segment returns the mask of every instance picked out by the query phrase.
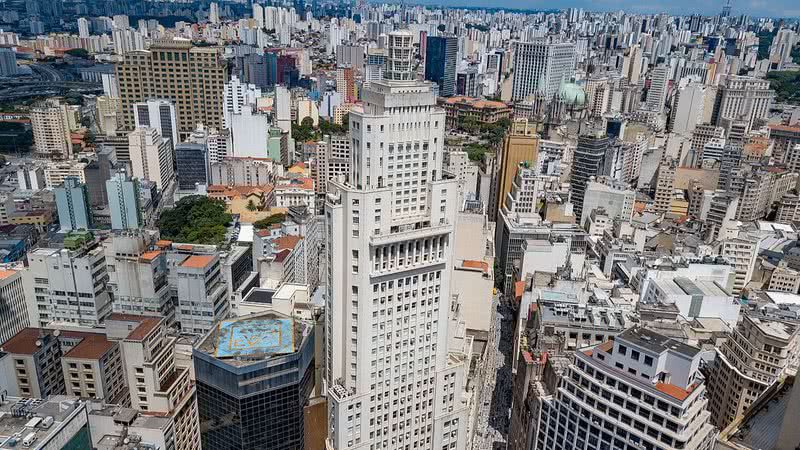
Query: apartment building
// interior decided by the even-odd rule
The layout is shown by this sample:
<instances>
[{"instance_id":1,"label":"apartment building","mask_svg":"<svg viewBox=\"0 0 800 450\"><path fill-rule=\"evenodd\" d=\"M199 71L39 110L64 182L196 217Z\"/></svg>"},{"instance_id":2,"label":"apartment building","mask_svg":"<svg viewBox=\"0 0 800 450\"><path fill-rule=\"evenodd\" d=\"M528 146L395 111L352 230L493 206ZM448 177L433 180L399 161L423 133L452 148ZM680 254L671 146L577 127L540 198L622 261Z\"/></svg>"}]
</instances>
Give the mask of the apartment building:
<instances>
[{"instance_id":1,"label":"apartment building","mask_svg":"<svg viewBox=\"0 0 800 450\"><path fill-rule=\"evenodd\" d=\"M177 289L178 301L176 317L182 331L189 334L200 335L208 332L216 322L226 317L230 309L228 298L227 286L222 278L220 257L216 254L208 255L192 255L187 257L175 267L177 279Z\"/></svg>"}]
</instances>

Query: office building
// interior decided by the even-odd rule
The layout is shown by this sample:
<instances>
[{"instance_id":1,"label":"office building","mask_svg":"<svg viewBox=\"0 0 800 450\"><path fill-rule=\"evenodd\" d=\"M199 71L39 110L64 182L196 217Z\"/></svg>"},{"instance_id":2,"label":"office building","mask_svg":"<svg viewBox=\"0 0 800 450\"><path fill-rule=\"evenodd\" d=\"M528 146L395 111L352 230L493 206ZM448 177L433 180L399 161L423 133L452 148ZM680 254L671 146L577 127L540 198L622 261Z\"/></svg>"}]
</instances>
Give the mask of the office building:
<instances>
[{"instance_id":1,"label":"office building","mask_svg":"<svg viewBox=\"0 0 800 450\"><path fill-rule=\"evenodd\" d=\"M0 272L0 292L2 292L2 300L3 306L0 310L0 323L4 324L0 330L0 342L5 342L21 330L26 327L30 326L30 320L26 304L23 281L23 271L12 269L2 269Z\"/></svg>"},{"instance_id":2,"label":"office building","mask_svg":"<svg viewBox=\"0 0 800 450\"><path fill-rule=\"evenodd\" d=\"M531 42L514 42L514 65L513 84L511 100L516 102L524 100L530 95L541 95L548 101L554 97L559 90L560 85L570 81L574 74L576 59L575 43L566 42L558 42L539 39Z\"/></svg>"},{"instance_id":3,"label":"office building","mask_svg":"<svg viewBox=\"0 0 800 450\"><path fill-rule=\"evenodd\" d=\"M661 214L669 212L675 195L675 182L677 167L676 161L672 160L663 163L659 165L656 177L656 184L653 207L654 212Z\"/></svg>"},{"instance_id":4,"label":"office building","mask_svg":"<svg viewBox=\"0 0 800 450\"><path fill-rule=\"evenodd\" d=\"M237 76L233 76L229 82L225 83L223 96L224 102L224 110L225 126L230 128L230 121L229 116L232 114L241 114L243 108L247 106L251 108L256 105L257 99L262 96L261 88L251 83L243 83Z\"/></svg>"},{"instance_id":5,"label":"office building","mask_svg":"<svg viewBox=\"0 0 800 450\"><path fill-rule=\"evenodd\" d=\"M227 317L230 310L227 288L221 275L221 264L218 254L210 255L191 255L182 260L175 269L177 278L178 309L176 317L181 327L182 332L195 335L202 335L212 329L215 323Z\"/></svg>"},{"instance_id":6,"label":"office building","mask_svg":"<svg viewBox=\"0 0 800 450\"><path fill-rule=\"evenodd\" d=\"M591 177L603 175L606 153L609 147L609 138L604 132L596 132L592 134L583 134L578 137L577 147L574 154L570 184L570 200L573 204L575 217L581 218L583 213L583 205L587 185Z\"/></svg>"},{"instance_id":7,"label":"office building","mask_svg":"<svg viewBox=\"0 0 800 450\"><path fill-rule=\"evenodd\" d=\"M716 355L708 370L708 385L709 410L712 414L712 422L722 429L740 418L773 383L786 375L789 371L796 371L798 362L798 347L800 340L798 333L798 324L766 318L756 314L745 314L727 339L716 350Z\"/></svg>"},{"instance_id":8,"label":"office building","mask_svg":"<svg viewBox=\"0 0 800 450\"><path fill-rule=\"evenodd\" d=\"M105 182L108 195L108 203L111 214L111 220L112 230L137 229L143 226L144 222L141 214L140 199L138 180L131 179L123 172L119 172Z\"/></svg>"},{"instance_id":9,"label":"office building","mask_svg":"<svg viewBox=\"0 0 800 450\"><path fill-rule=\"evenodd\" d=\"M729 261L730 264L734 267L736 275L732 294L739 296L745 287L751 280L756 265L759 248L759 242L763 238L747 236L739 236L722 240L719 254ZM712 211L709 212L709 219L714 208L713 202L712 205ZM736 209L735 203L732 209Z\"/></svg>"},{"instance_id":10,"label":"office building","mask_svg":"<svg viewBox=\"0 0 800 450\"><path fill-rule=\"evenodd\" d=\"M107 286L107 273L106 260L102 249L88 232L70 234L65 240L65 248L38 248L28 253L28 266L24 273L25 294L31 326L36 327L43 327L52 322L61 322L91 327L100 324L111 312L111 300Z\"/></svg>"},{"instance_id":11,"label":"office building","mask_svg":"<svg viewBox=\"0 0 800 450\"><path fill-rule=\"evenodd\" d=\"M5 47L0 47L0 77L10 77L16 75L18 70L17 68L16 55L15 51L11 48Z\"/></svg>"},{"instance_id":12,"label":"office building","mask_svg":"<svg viewBox=\"0 0 800 450\"><path fill-rule=\"evenodd\" d=\"M508 135L504 138L499 157L499 163L496 176L497 181L495 186L496 192L491 196L495 201L490 203L487 213L491 221L495 218L510 192L518 167L526 162L529 166L535 165L538 159L540 137L534 131L533 126L528 124L527 120L522 119L514 122Z\"/></svg>"},{"instance_id":13,"label":"office building","mask_svg":"<svg viewBox=\"0 0 800 450\"><path fill-rule=\"evenodd\" d=\"M173 142L180 141L195 129L197 123L202 123L206 126L221 129L223 125L223 98L224 84L227 80L227 72L220 49L216 47L195 47L188 39L156 40L148 50L139 50L125 53L123 61L116 66L123 116L122 125L125 130L135 129L135 110L134 105L152 99L167 99L175 106L178 137Z\"/></svg>"},{"instance_id":14,"label":"office building","mask_svg":"<svg viewBox=\"0 0 800 450\"><path fill-rule=\"evenodd\" d=\"M134 105L135 111L134 119L136 128L143 127L148 127L156 129L163 139L170 141L170 147L174 149L179 142L178 133L176 109L173 103L168 100L149 100L142 103L138 103Z\"/></svg>"},{"instance_id":15,"label":"office building","mask_svg":"<svg viewBox=\"0 0 800 450\"><path fill-rule=\"evenodd\" d=\"M449 97L455 95L455 89L458 47L458 39L454 36L429 36L426 41L425 62L425 79L438 84L439 96L444 97Z\"/></svg>"},{"instance_id":16,"label":"office building","mask_svg":"<svg viewBox=\"0 0 800 450\"><path fill-rule=\"evenodd\" d=\"M278 450L304 449L304 410L314 385L314 373L315 361L313 324L276 312L267 312L219 322L202 338L193 351L193 356L203 449L233 448L247 450L273 449ZM369 419L365 414L355 419L366 424ZM229 421L232 416L237 420Z\"/></svg>"},{"instance_id":17,"label":"office building","mask_svg":"<svg viewBox=\"0 0 800 450\"><path fill-rule=\"evenodd\" d=\"M160 190L164 190L172 183L174 175L172 146L169 141L162 138L157 129L150 127L141 127L130 133L128 137L132 174L136 178L154 182Z\"/></svg>"},{"instance_id":18,"label":"office building","mask_svg":"<svg viewBox=\"0 0 800 450\"><path fill-rule=\"evenodd\" d=\"M167 322L164 318L129 314L112 314L106 321L106 334L109 341L118 343L125 365L125 373L121 375L125 378L129 396L124 403L154 418L170 418L172 427L171 433L167 433L166 440L169 444L166 448L173 448L177 450L192 450L200 447L200 426L198 415L196 389L191 379L191 368L186 364L180 364L176 357L176 345L179 337L167 333Z\"/></svg>"},{"instance_id":19,"label":"office building","mask_svg":"<svg viewBox=\"0 0 800 450\"><path fill-rule=\"evenodd\" d=\"M235 157L230 156L222 159L218 162L211 164L211 185L236 186L262 186L275 183L277 177L283 177L283 167L277 162L269 158Z\"/></svg>"},{"instance_id":20,"label":"office building","mask_svg":"<svg viewBox=\"0 0 800 450\"><path fill-rule=\"evenodd\" d=\"M88 193L86 185L82 183L76 178L69 177L64 180L63 186L55 188L55 195L60 227L60 232L66 232L78 230L88 230L94 228Z\"/></svg>"},{"instance_id":21,"label":"office building","mask_svg":"<svg viewBox=\"0 0 800 450\"><path fill-rule=\"evenodd\" d=\"M185 142L178 145L175 149L177 184L179 190L194 190L199 185L207 185L209 172L208 151L206 143Z\"/></svg>"},{"instance_id":22,"label":"office building","mask_svg":"<svg viewBox=\"0 0 800 450\"><path fill-rule=\"evenodd\" d=\"M668 91L670 67L662 64L655 67L652 71L650 88L647 93L646 104L648 109L659 113L663 112Z\"/></svg>"},{"instance_id":23,"label":"office building","mask_svg":"<svg viewBox=\"0 0 800 450\"><path fill-rule=\"evenodd\" d=\"M337 450L369 448L466 448L467 406L464 393L466 355L462 352L449 351L448 312L457 305L451 304L450 286L457 181L443 179L441 166L444 140L445 112L437 107L431 83L415 81L412 71L414 54L412 33L404 29L388 34L388 57L384 80L370 84L363 94L364 109L350 112L353 163L349 183L330 182L326 205L329 276L325 313L325 383L328 399L328 448ZM390 162L401 156L420 167L408 168ZM430 123L425 127L401 127L401 123ZM401 334L410 332L417 329L414 339L400 339ZM395 364L402 355L410 360L404 365ZM400 183L400 179L415 186L413 192Z\"/></svg>"},{"instance_id":24,"label":"office building","mask_svg":"<svg viewBox=\"0 0 800 450\"><path fill-rule=\"evenodd\" d=\"M770 88L770 84L768 80L744 76L735 76L731 75L723 79L720 86L712 118L714 124L723 126L724 121L743 121L746 125L746 131L750 130L758 123L767 119L770 107L775 96L775 91Z\"/></svg>"},{"instance_id":25,"label":"office building","mask_svg":"<svg viewBox=\"0 0 800 450\"><path fill-rule=\"evenodd\" d=\"M316 168L316 174L314 186L317 194L323 194L327 193L328 185L329 181L335 179L345 179L349 176L351 167L351 146L349 137L345 134L336 134L334 135L325 135L322 141L317 143L317 152L314 161Z\"/></svg>"},{"instance_id":26,"label":"office building","mask_svg":"<svg viewBox=\"0 0 800 450\"><path fill-rule=\"evenodd\" d=\"M546 449L569 448L584 448L594 442L598 448L631 449L644 448L710 450L714 448L717 433L710 421L710 413L704 409L708 401L704 395L706 388L700 369L701 355L699 349L640 327L634 327L591 349L574 353L574 360L558 374L550 375L556 378L529 401L532 432L530 437L531 448Z\"/></svg>"},{"instance_id":27,"label":"office building","mask_svg":"<svg viewBox=\"0 0 800 450\"><path fill-rule=\"evenodd\" d=\"M594 180L590 180L587 184L583 204L582 215L579 223L584 227L590 215L595 209L603 208L607 216L612 219L619 219L625 222L630 222L633 214L636 192L627 185L619 182L609 177L598 177Z\"/></svg>"}]
</instances>

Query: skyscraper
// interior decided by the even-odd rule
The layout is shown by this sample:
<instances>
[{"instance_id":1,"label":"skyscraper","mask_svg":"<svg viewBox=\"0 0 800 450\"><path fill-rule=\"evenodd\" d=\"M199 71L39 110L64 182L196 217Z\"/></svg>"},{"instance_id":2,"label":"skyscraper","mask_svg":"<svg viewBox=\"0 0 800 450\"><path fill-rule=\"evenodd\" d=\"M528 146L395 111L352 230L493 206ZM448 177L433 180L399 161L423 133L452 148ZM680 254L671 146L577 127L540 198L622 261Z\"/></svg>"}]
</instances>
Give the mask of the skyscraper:
<instances>
[{"instance_id":1,"label":"skyscraper","mask_svg":"<svg viewBox=\"0 0 800 450\"><path fill-rule=\"evenodd\" d=\"M425 79L437 83L439 90L439 95L443 97L447 97L455 95L456 68L457 63L458 41L455 36L432 36L427 38L425 58Z\"/></svg>"},{"instance_id":2,"label":"skyscraper","mask_svg":"<svg viewBox=\"0 0 800 450\"><path fill-rule=\"evenodd\" d=\"M575 217L582 218L583 202L587 184L590 178L594 176L603 175L601 172L604 166L605 156L609 146L609 137L602 132L595 132L579 136L577 146L574 157L570 183L570 197L574 207L574 213Z\"/></svg>"},{"instance_id":3,"label":"skyscraper","mask_svg":"<svg viewBox=\"0 0 800 450\"><path fill-rule=\"evenodd\" d=\"M168 139L173 150L179 141L176 117L176 110L174 104L167 100L150 100L134 105L135 113L135 127L151 127L156 129L163 139Z\"/></svg>"},{"instance_id":4,"label":"skyscraper","mask_svg":"<svg viewBox=\"0 0 800 450\"><path fill-rule=\"evenodd\" d=\"M55 188L55 194L61 233L76 230L88 230L93 228L93 223L89 200L88 192L85 184L81 183L77 178L71 177L67 177L62 186Z\"/></svg>"},{"instance_id":5,"label":"skyscraper","mask_svg":"<svg viewBox=\"0 0 800 450\"><path fill-rule=\"evenodd\" d=\"M540 137L534 131L533 127L528 125L527 120L522 119L512 123L512 128L504 140L499 157L500 161L497 176L496 193L492 198L497 200L488 207L487 214L491 220L495 220L498 211L505 203L520 164L525 162L534 167L538 159Z\"/></svg>"},{"instance_id":6,"label":"skyscraper","mask_svg":"<svg viewBox=\"0 0 800 450\"><path fill-rule=\"evenodd\" d=\"M176 106L176 119L179 138L184 137L193 131L199 122L208 127L222 128L223 85L227 80L227 70L219 47L196 47L188 40L176 39L156 41L148 50L138 50L125 53L123 61L115 66L122 106L123 117L122 126L127 130L132 130L135 126L133 105L152 99L166 99Z\"/></svg>"},{"instance_id":7,"label":"skyscraper","mask_svg":"<svg viewBox=\"0 0 800 450\"><path fill-rule=\"evenodd\" d=\"M727 76L720 85L712 117L712 123L725 127L725 121L742 121L746 123L746 131L748 132L758 120L762 120L767 118L771 104L775 95L775 91L770 90L770 81L758 78L743 76Z\"/></svg>"},{"instance_id":8,"label":"skyscraper","mask_svg":"<svg viewBox=\"0 0 800 450\"><path fill-rule=\"evenodd\" d=\"M175 153L176 157L176 171L178 183L178 188L182 190L194 190L197 185L207 185L209 172L208 154L208 150L205 143L188 142L177 145Z\"/></svg>"},{"instance_id":9,"label":"skyscraper","mask_svg":"<svg viewBox=\"0 0 800 450\"><path fill-rule=\"evenodd\" d=\"M443 179L441 169L444 138L445 114L436 104L431 84L413 80L413 36L407 29L389 33L385 80L372 83L364 93L364 109L351 112L352 167L349 182L331 182L326 205L329 268L326 313L326 372L324 378L329 402L328 443L329 449L398 448L465 448L466 408L464 397L464 360L448 352L448 313L451 309L450 279L458 181Z\"/></svg>"},{"instance_id":10,"label":"skyscraper","mask_svg":"<svg viewBox=\"0 0 800 450\"><path fill-rule=\"evenodd\" d=\"M142 219L139 201L139 196L138 181L129 179L124 172L119 172L106 181L106 190L108 194L108 203L111 214L112 230L137 229L144 225Z\"/></svg>"},{"instance_id":11,"label":"skyscraper","mask_svg":"<svg viewBox=\"0 0 800 450\"><path fill-rule=\"evenodd\" d=\"M650 88L647 94L646 105L651 111L662 112L663 110L668 90L669 74L669 66L661 64L663 65L656 66L652 71Z\"/></svg>"},{"instance_id":12,"label":"skyscraper","mask_svg":"<svg viewBox=\"0 0 800 450\"><path fill-rule=\"evenodd\" d=\"M141 127L130 133L128 137L132 171L133 176L140 179L152 181L163 191L172 181L174 177L173 161L171 147L168 141L162 138L157 129L149 127Z\"/></svg>"},{"instance_id":13,"label":"skyscraper","mask_svg":"<svg viewBox=\"0 0 800 450\"><path fill-rule=\"evenodd\" d=\"M568 82L574 74L576 59L575 44L570 42L554 42L543 39L539 39L532 42L514 42L514 67L512 97L512 101L520 101L532 94L540 94L549 100L557 93L562 82Z\"/></svg>"}]
</instances>

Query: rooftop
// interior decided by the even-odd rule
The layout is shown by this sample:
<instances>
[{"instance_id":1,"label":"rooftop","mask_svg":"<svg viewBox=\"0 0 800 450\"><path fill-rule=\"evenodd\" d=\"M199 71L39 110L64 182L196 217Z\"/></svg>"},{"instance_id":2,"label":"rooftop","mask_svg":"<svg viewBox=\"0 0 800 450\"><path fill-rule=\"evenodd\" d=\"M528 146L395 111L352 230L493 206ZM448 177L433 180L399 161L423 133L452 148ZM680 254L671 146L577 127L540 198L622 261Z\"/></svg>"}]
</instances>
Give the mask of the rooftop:
<instances>
[{"instance_id":1,"label":"rooftop","mask_svg":"<svg viewBox=\"0 0 800 450\"><path fill-rule=\"evenodd\" d=\"M306 336L310 333L310 326L304 322L283 314L272 312L267 312L219 322L203 339L196 349L233 365L247 365L265 360L271 357L291 354L298 350Z\"/></svg>"},{"instance_id":2,"label":"rooftop","mask_svg":"<svg viewBox=\"0 0 800 450\"><path fill-rule=\"evenodd\" d=\"M661 353L667 351L673 351L692 358L699 353L700 349L680 342L676 340L651 331L645 328L637 326L626 330L617 337L618 340L624 340L643 348L657 353Z\"/></svg>"},{"instance_id":3,"label":"rooftop","mask_svg":"<svg viewBox=\"0 0 800 450\"><path fill-rule=\"evenodd\" d=\"M215 257L214 255L193 255L186 259L181 265L181 267L190 268L204 268L211 264Z\"/></svg>"},{"instance_id":4,"label":"rooftop","mask_svg":"<svg viewBox=\"0 0 800 450\"><path fill-rule=\"evenodd\" d=\"M36 437L36 443L42 443L47 437L59 433L61 424L71 417L82 405L78 398L63 396L51 396L48 400L38 399L8 398L0 405L0 450L23 448L21 441L32 432ZM44 421L48 417L52 418L52 424L46 425Z\"/></svg>"}]
</instances>

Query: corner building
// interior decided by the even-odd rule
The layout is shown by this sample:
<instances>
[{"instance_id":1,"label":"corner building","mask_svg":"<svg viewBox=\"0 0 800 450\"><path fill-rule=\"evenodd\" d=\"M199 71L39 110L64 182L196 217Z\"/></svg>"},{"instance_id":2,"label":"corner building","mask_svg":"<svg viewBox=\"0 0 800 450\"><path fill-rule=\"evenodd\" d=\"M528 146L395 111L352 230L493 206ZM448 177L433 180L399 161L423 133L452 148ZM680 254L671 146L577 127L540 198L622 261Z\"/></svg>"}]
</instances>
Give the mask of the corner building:
<instances>
[{"instance_id":1,"label":"corner building","mask_svg":"<svg viewBox=\"0 0 800 450\"><path fill-rule=\"evenodd\" d=\"M326 204L328 247L328 286L326 312L325 387L328 398L328 449L347 450L405 449L466 449L466 402L464 398L464 361L448 354L448 321L453 235L456 212L457 180L442 178L445 112L437 106L431 83L415 81L412 71L412 34L404 29L390 33L384 80L372 83L364 93L364 108L350 113L352 164L348 180L330 182Z\"/></svg>"}]
</instances>

